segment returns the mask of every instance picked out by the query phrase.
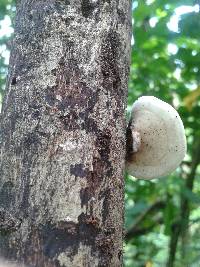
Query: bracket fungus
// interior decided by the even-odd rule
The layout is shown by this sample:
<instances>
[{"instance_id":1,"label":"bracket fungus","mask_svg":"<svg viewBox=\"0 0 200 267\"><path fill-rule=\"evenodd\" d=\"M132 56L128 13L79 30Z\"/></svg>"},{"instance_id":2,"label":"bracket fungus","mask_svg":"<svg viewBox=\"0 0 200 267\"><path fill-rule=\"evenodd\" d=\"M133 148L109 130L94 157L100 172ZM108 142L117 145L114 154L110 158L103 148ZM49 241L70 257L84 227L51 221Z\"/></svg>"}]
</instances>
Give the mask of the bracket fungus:
<instances>
[{"instance_id":1,"label":"bracket fungus","mask_svg":"<svg viewBox=\"0 0 200 267\"><path fill-rule=\"evenodd\" d=\"M127 172L131 175L137 178L150 179L166 176L178 167L185 155L186 151L186 140L183 123L177 111L169 104L152 96L142 96L133 104L131 118L127 130L127 144L126 167Z\"/></svg>"}]
</instances>

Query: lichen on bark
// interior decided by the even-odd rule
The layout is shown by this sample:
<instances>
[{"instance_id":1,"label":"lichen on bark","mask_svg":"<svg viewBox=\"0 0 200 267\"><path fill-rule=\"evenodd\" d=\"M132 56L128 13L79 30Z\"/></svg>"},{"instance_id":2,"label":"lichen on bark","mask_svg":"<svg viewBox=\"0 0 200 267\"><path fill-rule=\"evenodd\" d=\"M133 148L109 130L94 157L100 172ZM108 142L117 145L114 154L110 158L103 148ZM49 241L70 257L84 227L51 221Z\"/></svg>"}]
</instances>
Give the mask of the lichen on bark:
<instances>
[{"instance_id":1,"label":"lichen on bark","mask_svg":"<svg viewBox=\"0 0 200 267\"><path fill-rule=\"evenodd\" d=\"M2 112L1 131L0 196L0 207L5 209L20 221L20 225L6 235L0 235L0 254L6 258L22 262L28 265L50 267L107 266L116 267L122 265L123 193L124 187L123 176L125 153L125 138L126 130L125 113L130 54L131 20L130 12L131 8L130 0L81 0L49 0L23 0L18 1L15 28L15 36L10 61L10 67Z\"/></svg>"}]
</instances>

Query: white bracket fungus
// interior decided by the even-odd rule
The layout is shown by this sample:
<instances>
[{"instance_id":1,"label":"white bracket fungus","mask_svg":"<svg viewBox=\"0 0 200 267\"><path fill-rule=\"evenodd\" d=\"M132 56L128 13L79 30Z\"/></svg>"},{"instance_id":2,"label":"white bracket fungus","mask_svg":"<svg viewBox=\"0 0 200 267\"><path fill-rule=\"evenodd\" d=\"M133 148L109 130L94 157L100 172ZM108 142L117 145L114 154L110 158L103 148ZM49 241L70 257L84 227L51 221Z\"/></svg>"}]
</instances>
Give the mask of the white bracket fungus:
<instances>
[{"instance_id":1,"label":"white bracket fungus","mask_svg":"<svg viewBox=\"0 0 200 267\"><path fill-rule=\"evenodd\" d=\"M175 170L184 158L186 151L186 140L183 123L178 113L171 105L152 96L142 96L133 105L131 119L127 131L127 146L126 169L129 174L137 178L150 179L165 176Z\"/></svg>"}]
</instances>

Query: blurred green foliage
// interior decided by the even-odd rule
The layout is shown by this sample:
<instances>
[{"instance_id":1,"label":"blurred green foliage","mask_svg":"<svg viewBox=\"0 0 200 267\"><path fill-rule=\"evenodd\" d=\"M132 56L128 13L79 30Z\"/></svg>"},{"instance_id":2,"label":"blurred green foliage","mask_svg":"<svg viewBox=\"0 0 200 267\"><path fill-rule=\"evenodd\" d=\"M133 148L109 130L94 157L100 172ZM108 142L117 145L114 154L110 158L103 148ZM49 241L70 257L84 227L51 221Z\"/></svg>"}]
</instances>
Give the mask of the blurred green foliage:
<instances>
[{"instance_id":1,"label":"blurred green foliage","mask_svg":"<svg viewBox=\"0 0 200 267\"><path fill-rule=\"evenodd\" d=\"M200 79L200 17L198 1L147 0L133 1L133 35L132 60L129 87L128 108L129 112L132 104L140 95L153 95L173 105L178 111L183 120L186 130L188 145L188 153L182 165L172 174L159 180L145 181L135 179L129 176L126 177L126 189L125 246L124 267L173 267L191 267L200 266L200 208L200 170L199 165L200 141Z\"/></svg>"},{"instance_id":2,"label":"blurred green foliage","mask_svg":"<svg viewBox=\"0 0 200 267\"><path fill-rule=\"evenodd\" d=\"M185 0L180 1L168 0L139 0L133 2L133 25L132 60L130 74L128 104L128 111L130 111L132 103L141 95L152 95L172 104L179 112L185 125L188 145L188 153L180 167L169 176L158 180L144 181L126 175L126 192L125 196L126 204L124 254L124 267L200 267L200 208L200 169L199 165L200 157L200 57L200 24L199 1ZM0 35L0 93L3 94L7 69L6 57L4 52L10 49L9 41L12 35ZM0 0L0 33L2 26L1 22L8 16L12 19L15 11L14 1L8 0Z\"/></svg>"}]
</instances>

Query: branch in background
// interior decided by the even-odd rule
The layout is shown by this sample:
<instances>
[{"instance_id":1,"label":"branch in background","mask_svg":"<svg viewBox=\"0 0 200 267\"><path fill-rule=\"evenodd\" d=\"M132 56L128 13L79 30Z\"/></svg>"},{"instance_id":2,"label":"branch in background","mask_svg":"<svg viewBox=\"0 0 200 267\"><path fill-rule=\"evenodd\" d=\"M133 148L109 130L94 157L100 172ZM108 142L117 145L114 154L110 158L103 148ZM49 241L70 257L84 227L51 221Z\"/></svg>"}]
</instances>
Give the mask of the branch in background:
<instances>
[{"instance_id":1,"label":"branch in background","mask_svg":"<svg viewBox=\"0 0 200 267\"><path fill-rule=\"evenodd\" d=\"M160 217L158 218L156 219L158 220L153 221L150 225L142 228L141 226L136 226L138 227L133 228L129 231L126 233L125 238L126 241L129 241L131 238L139 236L144 235L150 232L154 227L163 223L163 219L164 218Z\"/></svg>"},{"instance_id":2,"label":"branch in background","mask_svg":"<svg viewBox=\"0 0 200 267\"><path fill-rule=\"evenodd\" d=\"M154 203L150 206L137 218L132 226L126 231L125 235L125 239L128 240L136 236L142 235L148 232L155 226L163 222L163 218L159 218L149 225L150 226L145 227L141 227L142 222L144 221L146 217L156 210L160 209L159 210L164 208L165 206L165 202L161 200L158 201Z\"/></svg>"},{"instance_id":3,"label":"branch in background","mask_svg":"<svg viewBox=\"0 0 200 267\"><path fill-rule=\"evenodd\" d=\"M174 265L176 252L178 240L180 233L180 221L176 221L178 222L173 223L171 227L171 237L169 247L169 256L168 261L166 267L173 267Z\"/></svg>"},{"instance_id":4,"label":"branch in background","mask_svg":"<svg viewBox=\"0 0 200 267\"><path fill-rule=\"evenodd\" d=\"M174 267L175 258L177 247L178 242L180 235L181 235L183 243L184 243L182 247L182 258L184 262L185 254L185 240L187 236L188 232L189 217L190 211L190 199L189 201L183 193L181 196L181 207L180 216L172 226L171 241L170 239L169 250L169 256L168 261L166 265L166 267ZM193 160L191 164L191 170L187 177L185 184L186 188L192 191L197 168L200 162L200 141L198 137L197 136L197 140L195 139L193 152L192 154L192 158Z\"/></svg>"}]
</instances>

